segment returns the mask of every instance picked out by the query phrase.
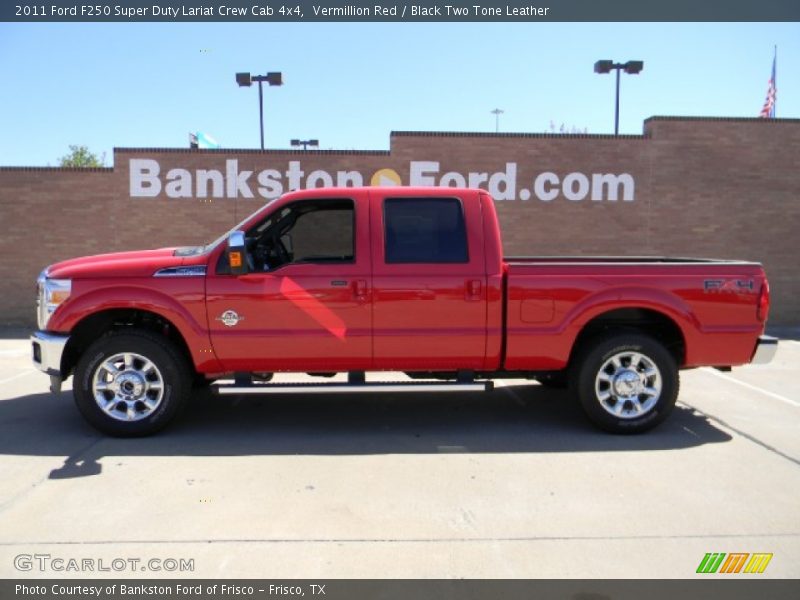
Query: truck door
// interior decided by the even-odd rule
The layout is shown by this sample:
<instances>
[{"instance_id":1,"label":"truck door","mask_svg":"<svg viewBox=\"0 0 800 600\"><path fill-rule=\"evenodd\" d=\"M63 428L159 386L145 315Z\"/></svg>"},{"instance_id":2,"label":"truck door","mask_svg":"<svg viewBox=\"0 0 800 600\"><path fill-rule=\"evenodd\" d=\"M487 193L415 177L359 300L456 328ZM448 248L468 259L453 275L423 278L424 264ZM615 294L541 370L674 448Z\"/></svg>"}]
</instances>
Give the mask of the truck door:
<instances>
[{"instance_id":1,"label":"truck door","mask_svg":"<svg viewBox=\"0 0 800 600\"><path fill-rule=\"evenodd\" d=\"M223 254L220 267L207 278L207 308L213 348L227 371L337 371L370 369L372 360L370 274L369 200L365 195L353 198L329 197L322 194L319 199L310 198L283 205L246 233L250 273L238 276L224 273L227 263Z\"/></svg>"},{"instance_id":2,"label":"truck door","mask_svg":"<svg viewBox=\"0 0 800 600\"><path fill-rule=\"evenodd\" d=\"M484 259L482 222L478 194L472 192L448 197L411 196L388 189L371 191L373 198L371 217L373 257L373 339L375 368L399 370L433 370L482 369L485 360L487 329L486 270Z\"/></svg>"}]
</instances>

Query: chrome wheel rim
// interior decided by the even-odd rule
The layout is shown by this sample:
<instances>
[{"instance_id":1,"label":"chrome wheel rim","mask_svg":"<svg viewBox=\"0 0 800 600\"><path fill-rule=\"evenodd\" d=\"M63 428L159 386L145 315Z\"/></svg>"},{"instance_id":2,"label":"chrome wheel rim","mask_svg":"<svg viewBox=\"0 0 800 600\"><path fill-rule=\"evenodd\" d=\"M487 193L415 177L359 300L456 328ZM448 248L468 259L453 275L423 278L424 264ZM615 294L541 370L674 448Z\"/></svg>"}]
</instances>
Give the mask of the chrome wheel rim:
<instances>
[{"instance_id":1,"label":"chrome wheel rim","mask_svg":"<svg viewBox=\"0 0 800 600\"><path fill-rule=\"evenodd\" d=\"M116 420L128 422L138 421L148 417L157 409L163 400L164 390L164 382L161 373L152 361L139 354L127 352L116 354L105 359L96 368L92 383L92 391L98 407L107 415Z\"/></svg>"},{"instance_id":2,"label":"chrome wheel rim","mask_svg":"<svg viewBox=\"0 0 800 600\"><path fill-rule=\"evenodd\" d=\"M641 417L653 409L660 397L662 389L662 379L660 371L652 359L639 352L627 351L617 353L606 360L598 371L595 382L595 391L596 397L603 409L616 418L631 419Z\"/></svg>"}]
</instances>

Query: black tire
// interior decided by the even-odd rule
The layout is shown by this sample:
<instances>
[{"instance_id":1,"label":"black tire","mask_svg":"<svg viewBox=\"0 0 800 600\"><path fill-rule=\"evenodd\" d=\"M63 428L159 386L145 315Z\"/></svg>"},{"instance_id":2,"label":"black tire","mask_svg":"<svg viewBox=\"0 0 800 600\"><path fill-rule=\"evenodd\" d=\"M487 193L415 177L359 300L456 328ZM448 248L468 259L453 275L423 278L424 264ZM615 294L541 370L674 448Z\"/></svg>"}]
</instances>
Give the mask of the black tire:
<instances>
[{"instance_id":1,"label":"black tire","mask_svg":"<svg viewBox=\"0 0 800 600\"><path fill-rule=\"evenodd\" d=\"M117 437L133 437L150 435L162 429L177 416L189 396L193 378L192 370L184 356L172 342L162 336L146 331L133 330L109 333L91 344L78 361L74 375L74 398L79 411L90 424L103 433ZM155 390L126 398L134 398L135 406L136 420L122 420L123 409L129 405L123 399L110 411L103 410L95 397L93 386L95 375L109 373L113 384L119 388L121 384L102 365L111 358L124 353L136 355L147 359L155 368L147 377L161 383L160 392ZM142 402L135 402L136 397L144 398L156 405L151 409ZM118 396L111 390L102 397L114 399ZM144 367L144 361L136 361L139 366ZM129 382L125 384L133 387Z\"/></svg>"},{"instance_id":2,"label":"black tire","mask_svg":"<svg viewBox=\"0 0 800 600\"><path fill-rule=\"evenodd\" d=\"M563 371L556 372L553 372L546 375L538 376L536 379L542 386L551 389L567 389L569 386L569 378L567 373Z\"/></svg>"},{"instance_id":3,"label":"black tire","mask_svg":"<svg viewBox=\"0 0 800 600\"><path fill-rule=\"evenodd\" d=\"M586 342L577 355L573 365L573 388L585 413L592 422L602 429L613 433L626 434L640 433L652 429L666 419L674 407L679 389L679 375L676 360L664 346L649 336L636 333L617 333ZM616 356L622 368L617 369L611 361ZM624 391L633 391L629 396L619 395L620 388ZM657 387L661 389L657 395L651 392ZM619 398L627 398L618 406ZM637 412L636 407L648 409ZM652 369L653 365L658 370L655 374ZM639 355L644 358L640 361L635 355ZM630 366L635 359L638 364ZM606 375L600 374L602 368Z\"/></svg>"},{"instance_id":4,"label":"black tire","mask_svg":"<svg viewBox=\"0 0 800 600\"><path fill-rule=\"evenodd\" d=\"M209 379L205 377L202 373L197 373L192 376L192 388L201 390L208 389L210 385L216 381L215 379Z\"/></svg>"}]
</instances>

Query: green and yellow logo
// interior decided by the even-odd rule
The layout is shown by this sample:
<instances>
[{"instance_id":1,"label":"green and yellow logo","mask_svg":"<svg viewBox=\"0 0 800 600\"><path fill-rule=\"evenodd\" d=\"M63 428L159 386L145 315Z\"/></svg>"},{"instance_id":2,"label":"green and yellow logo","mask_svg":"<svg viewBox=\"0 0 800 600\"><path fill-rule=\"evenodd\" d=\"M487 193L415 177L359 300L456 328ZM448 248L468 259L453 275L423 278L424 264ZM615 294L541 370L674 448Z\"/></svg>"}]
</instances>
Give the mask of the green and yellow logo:
<instances>
[{"instance_id":1,"label":"green and yellow logo","mask_svg":"<svg viewBox=\"0 0 800 600\"><path fill-rule=\"evenodd\" d=\"M741 573L760 574L764 572L773 556L773 553L706 553L704 557L697 568L696 572L705 574L714 573L721 573L728 574Z\"/></svg>"}]
</instances>

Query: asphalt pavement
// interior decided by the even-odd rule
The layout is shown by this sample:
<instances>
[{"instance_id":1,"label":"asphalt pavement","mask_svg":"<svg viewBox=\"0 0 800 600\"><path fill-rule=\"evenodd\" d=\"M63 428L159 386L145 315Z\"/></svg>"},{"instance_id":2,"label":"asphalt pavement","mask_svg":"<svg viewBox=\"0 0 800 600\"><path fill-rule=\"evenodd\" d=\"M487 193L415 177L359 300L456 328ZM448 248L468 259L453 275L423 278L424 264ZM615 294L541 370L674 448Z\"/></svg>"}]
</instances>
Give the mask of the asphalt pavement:
<instances>
[{"instance_id":1,"label":"asphalt pavement","mask_svg":"<svg viewBox=\"0 0 800 600\"><path fill-rule=\"evenodd\" d=\"M198 392L179 422L155 437L125 440L103 437L84 422L73 405L70 382L60 394L48 393L48 378L31 367L27 339L0 339L0 577L509 578L683 578L699 576L695 572L707 552L773 554L763 574L718 574L713 577L800 577L800 341L781 341L774 363L735 369L728 374L704 368L683 373L678 405L670 419L654 431L638 436L614 436L594 430L567 394L524 381L501 381L492 393L393 394L224 398Z\"/></svg>"}]
</instances>

